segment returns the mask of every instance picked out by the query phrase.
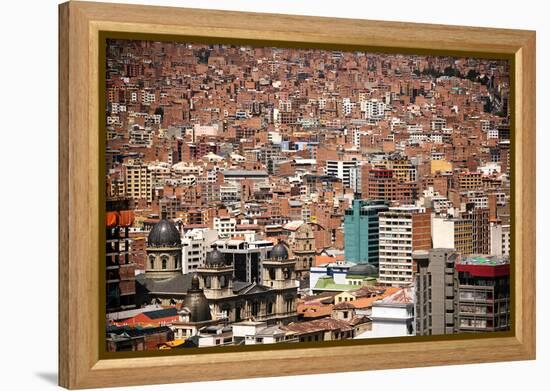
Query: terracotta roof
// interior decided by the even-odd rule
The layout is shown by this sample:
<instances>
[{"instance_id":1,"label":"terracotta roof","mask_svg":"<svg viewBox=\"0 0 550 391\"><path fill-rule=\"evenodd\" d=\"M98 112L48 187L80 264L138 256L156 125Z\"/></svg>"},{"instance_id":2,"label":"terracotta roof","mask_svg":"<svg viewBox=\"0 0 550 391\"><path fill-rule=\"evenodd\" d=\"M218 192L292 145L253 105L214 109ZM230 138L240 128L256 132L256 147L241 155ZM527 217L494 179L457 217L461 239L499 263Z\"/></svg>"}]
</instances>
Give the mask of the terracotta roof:
<instances>
[{"instance_id":1,"label":"terracotta roof","mask_svg":"<svg viewBox=\"0 0 550 391\"><path fill-rule=\"evenodd\" d=\"M387 296L381 300L381 303L391 303L404 304L413 303L414 299L414 289L411 287L405 287L407 288L400 289L396 292Z\"/></svg>"},{"instance_id":2,"label":"terracotta roof","mask_svg":"<svg viewBox=\"0 0 550 391\"><path fill-rule=\"evenodd\" d=\"M361 309L373 307L372 306L373 303L384 298L393 294L400 290L400 288L392 287L388 287L382 294L369 297L360 297L348 303L352 304L356 309Z\"/></svg>"},{"instance_id":3,"label":"terracotta roof","mask_svg":"<svg viewBox=\"0 0 550 391\"><path fill-rule=\"evenodd\" d=\"M332 312L333 306L332 304L325 305L318 302L313 304L298 303L297 308L297 313L302 315L305 319L310 318L316 318L330 316Z\"/></svg>"},{"instance_id":4,"label":"terracotta roof","mask_svg":"<svg viewBox=\"0 0 550 391\"><path fill-rule=\"evenodd\" d=\"M315 262L314 266L320 266L327 263L331 263L337 260L336 259L335 257L334 257L322 255L316 255L315 258Z\"/></svg>"},{"instance_id":5,"label":"terracotta roof","mask_svg":"<svg viewBox=\"0 0 550 391\"><path fill-rule=\"evenodd\" d=\"M309 333L328 330L338 330L345 331L352 330L352 327L349 322L341 320L330 318L324 318L303 322L294 322L289 324L285 326L281 326L281 329L292 331L299 333Z\"/></svg>"}]
</instances>

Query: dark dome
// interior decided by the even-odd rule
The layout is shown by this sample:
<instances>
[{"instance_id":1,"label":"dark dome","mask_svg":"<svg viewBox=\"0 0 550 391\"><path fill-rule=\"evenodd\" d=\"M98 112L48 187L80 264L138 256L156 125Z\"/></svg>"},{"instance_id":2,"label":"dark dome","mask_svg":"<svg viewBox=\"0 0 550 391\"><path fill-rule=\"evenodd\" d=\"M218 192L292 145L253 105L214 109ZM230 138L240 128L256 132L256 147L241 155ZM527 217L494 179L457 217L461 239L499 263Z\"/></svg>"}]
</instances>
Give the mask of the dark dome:
<instances>
[{"instance_id":1,"label":"dark dome","mask_svg":"<svg viewBox=\"0 0 550 391\"><path fill-rule=\"evenodd\" d=\"M207 252L206 261L206 265L209 266L218 266L225 265L225 257L223 253L216 248L213 249L213 250L208 253Z\"/></svg>"},{"instance_id":2,"label":"dark dome","mask_svg":"<svg viewBox=\"0 0 550 391\"><path fill-rule=\"evenodd\" d=\"M284 260L288 259L289 256L288 251L285 245L281 242L280 242L275 245L271 251L271 258L274 259L280 260Z\"/></svg>"},{"instance_id":3,"label":"dark dome","mask_svg":"<svg viewBox=\"0 0 550 391\"><path fill-rule=\"evenodd\" d=\"M378 274L378 269L375 265L367 263L363 264L357 264L351 267L348 272L349 275L364 276L377 276Z\"/></svg>"},{"instance_id":4,"label":"dark dome","mask_svg":"<svg viewBox=\"0 0 550 391\"><path fill-rule=\"evenodd\" d=\"M162 219L162 220L155 224L151 230L148 236L148 246L159 247L166 247L181 246L181 241L180 234L174 223L166 219Z\"/></svg>"},{"instance_id":5,"label":"dark dome","mask_svg":"<svg viewBox=\"0 0 550 391\"><path fill-rule=\"evenodd\" d=\"M189 320L192 322L202 322L212 320L210 309L208 302L204 294L203 290L199 288L199 281L198 276L194 273L191 284L191 288L188 290L185 298L183 307L189 311Z\"/></svg>"}]
</instances>

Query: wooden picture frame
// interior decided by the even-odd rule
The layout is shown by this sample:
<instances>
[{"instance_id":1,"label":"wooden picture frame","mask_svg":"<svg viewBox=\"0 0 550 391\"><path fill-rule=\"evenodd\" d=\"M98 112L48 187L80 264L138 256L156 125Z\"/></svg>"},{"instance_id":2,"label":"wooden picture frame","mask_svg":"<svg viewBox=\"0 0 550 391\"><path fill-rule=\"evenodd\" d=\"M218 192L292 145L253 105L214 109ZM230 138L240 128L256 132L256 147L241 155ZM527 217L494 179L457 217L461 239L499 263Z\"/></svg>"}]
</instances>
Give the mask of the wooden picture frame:
<instances>
[{"instance_id":1,"label":"wooden picture frame","mask_svg":"<svg viewBox=\"0 0 550 391\"><path fill-rule=\"evenodd\" d=\"M82 2L70 2L59 5L59 309L59 385L69 388L134 385L290 375L533 359L535 355L535 33L530 31L314 17ZM513 157L515 203L512 207L512 235L514 264L511 283L514 295L512 331L505 336L468 339L391 340L381 343L248 351L107 359L100 354L98 325L102 314L98 299L103 288L99 282L100 236L100 162L103 158L97 133L100 128L99 86L99 38L104 31L138 34L157 34L239 40L258 40L316 45L332 45L395 48L404 53L459 53L472 55L490 53L506 56L512 61L514 150ZM313 366L300 365L304 360L316 362Z\"/></svg>"}]
</instances>

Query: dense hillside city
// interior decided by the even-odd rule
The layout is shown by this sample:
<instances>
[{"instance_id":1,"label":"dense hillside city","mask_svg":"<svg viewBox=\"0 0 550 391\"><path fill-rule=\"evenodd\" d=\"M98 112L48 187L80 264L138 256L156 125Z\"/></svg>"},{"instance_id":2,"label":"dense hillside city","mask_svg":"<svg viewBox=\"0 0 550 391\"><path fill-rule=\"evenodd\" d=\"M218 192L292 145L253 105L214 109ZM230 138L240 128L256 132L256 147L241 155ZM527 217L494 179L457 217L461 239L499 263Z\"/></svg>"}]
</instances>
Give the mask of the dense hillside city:
<instances>
[{"instance_id":1,"label":"dense hillside city","mask_svg":"<svg viewBox=\"0 0 550 391\"><path fill-rule=\"evenodd\" d=\"M121 351L327 341L502 331L510 329L510 159L511 151L509 62L502 60L302 49L122 40L109 40L106 58L106 183L106 350Z\"/></svg>"}]
</instances>

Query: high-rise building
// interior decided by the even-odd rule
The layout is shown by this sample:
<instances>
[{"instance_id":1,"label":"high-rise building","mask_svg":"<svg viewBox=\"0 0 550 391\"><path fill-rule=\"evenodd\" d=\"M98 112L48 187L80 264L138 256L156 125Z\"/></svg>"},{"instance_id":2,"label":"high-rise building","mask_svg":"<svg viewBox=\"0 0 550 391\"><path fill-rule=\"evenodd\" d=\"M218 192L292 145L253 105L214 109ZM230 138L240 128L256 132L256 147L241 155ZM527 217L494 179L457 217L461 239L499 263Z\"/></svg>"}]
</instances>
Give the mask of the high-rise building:
<instances>
[{"instance_id":1,"label":"high-rise building","mask_svg":"<svg viewBox=\"0 0 550 391\"><path fill-rule=\"evenodd\" d=\"M437 217L432 218L432 242L434 248L452 248L461 253L462 254L473 254L473 237L472 220L468 219Z\"/></svg>"},{"instance_id":2,"label":"high-rise building","mask_svg":"<svg viewBox=\"0 0 550 391\"><path fill-rule=\"evenodd\" d=\"M459 280L459 332L504 331L510 329L510 278L509 259L495 256L474 256L461 258L455 265Z\"/></svg>"},{"instance_id":3,"label":"high-rise building","mask_svg":"<svg viewBox=\"0 0 550 391\"><path fill-rule=\"evenodd\" d=\"M235 235L236 229L236 219L232 218L228 216L224 216L220 217L215 217L213 220L213 227L217 232L220 238L228 238Z\"/></svg>"},{"instance_id":4,"label":"high-rise building","mask_svg":"<svg viewBox=\"0 0 550 391\"><path fill-rule=\"evenodd\" d=\"M146 164L138 162L134 162L125 165L125 186L126 196L133 199L134 201L142 199L146 199L148 203L152 203L153 187L152 173Z\"/></svg>"},{"instance_id":5,"label":"high-rise building","mask_svg":"<svg viewBox=\"0 0 550 391\"><path fill-rule=\"evenodd\" d=\"M195 271L198 267L203 266L208 252L210 251L212 243L218 240L218 235L216 230L207 228L194 228L185 233L182 239L182 272L185 274Z\"/></svg>"},{"instance_id":6,"label":"high-rise building","mask_svg":"<svg viewBox=\"0 0 550 391\"><path fill-rule=\"evenodd\" d=\"M510 252L510 224L503 224L499 221L490 223L490 253L493 255L505 256L509 256Z\"/></svg>"},{"instance_id":7,"label":"high-rise building","mask_svg":"<svg viewBox=\"0 0 550 391\"><path fill-rule=\"evenodd\" d=\"M326 160L326 174L329 176L336 177L342 180L345 187L350 188L357 192L359 184L360 184L359 175L358 161L354 160L349 161L335 160Z\"/></svg>"},{"instance_id":8,"label":"high-rise building","mask_svg":"<svg viewBox=\"0 0 550 391\"><path fill-rule=\"evenodd\" d=\"M461 218L471 220L472 224L472 254L489 254L490 248L490 236L489 213L489 208L475 208L474 204L468 203L466 207L467 209L465 212L461 213Z\"/></svg>"},{"instance_id":9,"label":"high-rise building","mask_svg":"<svg viewBox=\"0 0 550 391\"><path fill-rule=\"evenodd\" d=\"M345 244L344 248L346 261L356 263L370 263L378 265L379 261L379 213L389 209L386 201L380 200L354 200L351 208L346 210L344 220L344 240Z\"/></svg>"},{"instance_id":10,"label":"high-rise building","mask_svg":"<svg viewBox=\"0 0 550 391\"><path fill-rule=\"evenodd\" d=\"M453 249L435 248L428 251L420 250L413 252L413 258L416 268L415 278L416 298L415 303L416 335L436 335L457 333L458 327L458 275L455 269L455 262L459 256Z\"/></svg>"},{"instance_id":11,"label":"high-rise building","mask_svg":"<svg viewBox=\"0 0 550 391\"><path fill-rule=\"evenodd\" d=\"M129 227L133 224L134 214L130 207L130 201L127 199L108 199L106 203L107 210L106 219L106 303L107 312L111 312L131 309L135 307L135 295L136 291L135 276L135 264L130 257L130 246L131 240L129 236Z\"/></svg>"},{"instance_id":12,"label":"high-rise building","mask_svg":"<svg viewBox=\"0 0 550 391\"><path fill-rule=\"evenodd\" d=\"M412 252L416 250L427 250L431 248L431 233L430 212L426 208L411 206L393 207L379 214L379 282L386 285L405 286L413 282L413 269Z\"/></svg>"},{"instance_id":13,"label":"high-rise building","mask_svg":"<svg viewBox=\"0 0 550 391\"><path fill-rule=\"evenodd\" d=\"M394 170L385 168L370 168L366 170L366 177L362 177L361 187L361 191L363 198L384 200L389 201L396 201L407 204L412 203L416 200L418 192L417 184L413 181L403 181L396 178Z\"/></svg>"}]
</instances>

